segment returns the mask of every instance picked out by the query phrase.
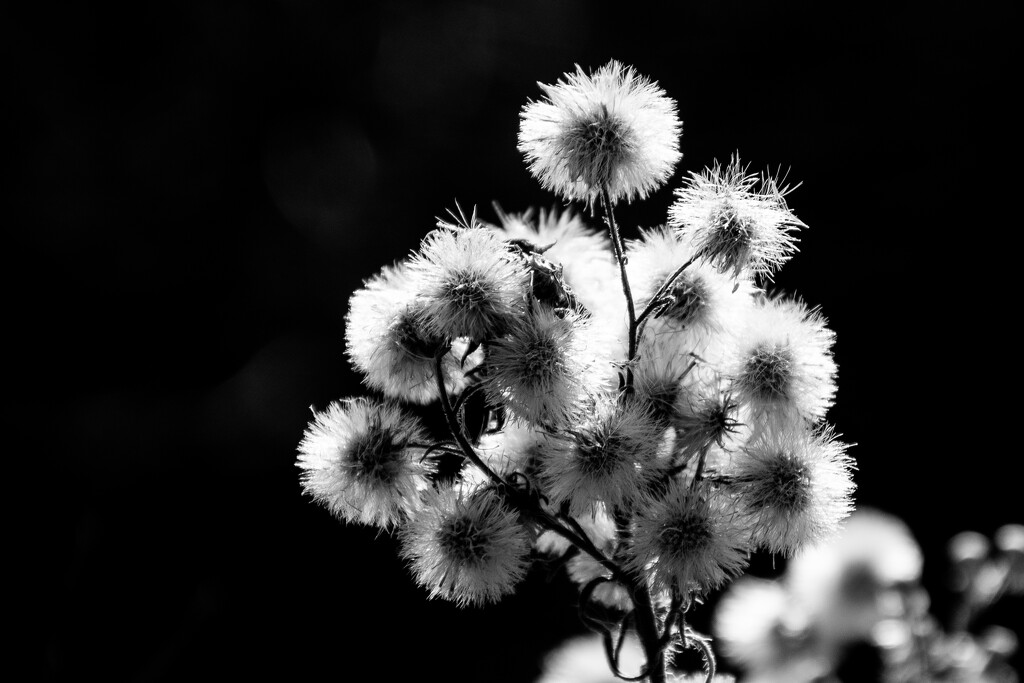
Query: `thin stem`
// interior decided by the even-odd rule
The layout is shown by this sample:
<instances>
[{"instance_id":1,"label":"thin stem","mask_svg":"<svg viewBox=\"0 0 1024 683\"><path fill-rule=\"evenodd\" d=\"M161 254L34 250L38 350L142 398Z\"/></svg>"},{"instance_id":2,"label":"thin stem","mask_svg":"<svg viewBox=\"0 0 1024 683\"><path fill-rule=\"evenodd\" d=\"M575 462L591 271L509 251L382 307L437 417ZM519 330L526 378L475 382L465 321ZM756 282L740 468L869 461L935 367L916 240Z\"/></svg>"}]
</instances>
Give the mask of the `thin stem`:
<instances>
[{"instance_id":1,"label":"thin stem","mask_svg":"<svg viewBox=\"0 0 1024 683\"><path fill-rule=\"evenodd\" d=\"M621 283L627 307L629 326L627 363L625 368L626 376L624 389L627 394L631 393L633 388L633 374L631 364L636 355L637 347L637 328L635 306L631 291L626 267L627 261L624 252L624 247L614 214L609 194L607 188L603 188L601 192L601 200L612 243L613 251L620 270Z\"/></svg>"},{"instance_id":2,"label":"thin stem","mask_svg":"<svg viewBox=\"0 0 1024 683\"><path fill-rule=\"evenodd\" d=\"M678 278L694 261L695 256L691 258L677 269L661 286L646 305L644 309L636 319L635 325L639 329L658 306L660 301L674 284Z\"/></svg>"}]
</instances>

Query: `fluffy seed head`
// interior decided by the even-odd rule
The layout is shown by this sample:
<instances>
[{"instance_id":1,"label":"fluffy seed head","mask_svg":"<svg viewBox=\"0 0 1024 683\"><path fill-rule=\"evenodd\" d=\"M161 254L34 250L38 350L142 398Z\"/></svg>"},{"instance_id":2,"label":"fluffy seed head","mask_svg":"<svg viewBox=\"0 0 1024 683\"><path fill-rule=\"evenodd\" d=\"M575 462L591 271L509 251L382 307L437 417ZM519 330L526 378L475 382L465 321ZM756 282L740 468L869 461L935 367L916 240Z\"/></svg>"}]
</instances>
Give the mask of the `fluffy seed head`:
<instances>
[{"instance_id":1,"label":"fluffy seed head","mask_svg":"<svg viewBox=\"0 0 1024 683\"><path fill-rule=\"evenodd\" d=\"M813 432L800 424L793 424L786 427L762 431L732 458L731 465L724 473L730 480L740 508L749 517L755 542L771 551L791 555L805 545L818 543L832 536L853 509L851 496L854 489L851 473L853 462L845 453L846 445L837 441L830 427Z\"/></svg>"},{"instance_id":2,"label":"fluffy seed head","mask_svg":"<svg viewBox=\"0 0 1024 683\"><path fill-rule=\"evenodd\" d=\"M675 336L680 346L691 352L703 353L714 336L737 332L753 302L754 286L748 277L732 278L698 258L686 268L666 293L675 300L647 324L646 336ZM638 306L644 307L674 272L695 257L697 251L689 240L681 238L670 227L642 231L641 239L628 243L630 276Z\"/></svg>"},{"instance_id":3,"label":"fluffy seed head","mask_svg":"<svg viewBox=\"0 0 1024 683\"><path fill-rule=\"evenodd\" d=\"M481 488L469 493L457 487L427 492L424 505L401 531L402 555L409 563L417 583L429 589L431 598L441 598L455 602L460 606L479 606L496 601L513 591L517 583L524 577L529 564L530 536L515 512L490 488Z\"/></svg>"},{"instance_id":4,"label":"fluffy seed head","mask_svg":"<svg viewBox=\"0 0 1024 683\"><path fill-rule=\"evenodd\" d=\"M317 413L308 427L300 444L297 465L303 470L301 475L304 491L344 521L375 525L389 529L415 510L418 502L418 492L426 486L427 467L419 461L426 435L418 420L393 403L380 403L361 398L331 403L325 411Z\"/></svg>"},{"instance_id":5,"label":"fluffy seed head","mask_svg":"<svg viewBox=\"0 0 1024 683\"><path fill-rule=\"evenodd\" d=\"M429 332L424 319L424 303L418 295L418 284L407 263L401 263L384 269L351 296L346 317L346 349L353 366L364 375L363 380L366 385L380 391L387 397L417 403L427 403L437 398L434 357L443 340ZM452 349L444 358L446 389L452 394L460 392L467 383L465 373L477 366L482 359L482 351L471 354L464 363L460 362L466 350L466 341L460 339L453 342Z\"/></svg>"},{"instance_id":6,"label":"fluffy seed head","mask_svg":"<svg viewBox=\"0 0 1024 683\"><path fill-rule=\"evenodd\" d=\"M528 281L525 265L509 251L508 246L495 232L479 227L475 222L466 228L442 222L439 227L424 238L420 251L412 261L413 272L419 278L424 330L429 335L445 339L465 337L479 342L507 332L526 311L525 298Z\"/></svg>"},{"instance_id":7,"label":"fluffy seed head","mask_svg":"<svg viewBox=\"0 0 1024 683\"><path fill-rule=\"evenodd\" d=\"M547 98L529 103L522 110L518 149L525 155L530 171L544 187L569 200L583 201L592 206L604 188L613 202L645 197L668 179L680 157L678 142L681 129L674 102L654 83L636 73L633 69L614 60L588 75L581 67L553 85L539 84Z\"/></svg>"},{"instance_id":8,"label":"fluffy seed head","mask_svg":"<svg viewBox=\"0 0 1024 683\"><path fill-rule=\"evenodd\" d=\"M649 573L655 586L661 589L669 589L674 584L684 592L692 590L699 593L718 587L730 577L739 573L746 564L748 533L735 517L721 494L704 486L694 490L683 482L673 481L666 493L639 506L631 539L629 564L637 570Z\"/></svg>"},{"instance_id":9,"label":"fluffy seed head","mask_svg":"<svg viewBox=\"0 0 1024 683\"><path fill-rule=\"evenodd\" d=\"M587 356L587 321L570 311L558 312L535 303L529 307L529 314L503 336L493 341L488 348L488 372L484 386L491 400L505 403L511 407L514 415L538 426L556 429L578 418L585 396L585 381L593 361Z\"/></svg>"},{"instance_id":10,"label":"fluffy seed head","mask_svg":"<svg viewBox=\"0 0 1024 683\"><path fill-rule=\"evenodd\" d=\"M796 251L794 231L804 226L787 207L785 200L790 188L781 188L774 178L749 174L736 155L728 166L717 164L701 173L693 173L676 192L677 200L669 210L670 224L678 229L681 236L692 241L698 255L723 272L732 271L737 278L744 272L769 278Z\"/></svg>"},{"instance_id":11,"label":"fluffy seed head","mask_svg":"<svg viewBox=\"0 0 1024 683\"><path fill-rule=\"evenodd\" d=\"M765 421L784 422L797 418L812 422L820 421L832 404L835 391L836 365L832 356L834 333L826 327L827 321L817 309L809 309L801 301L776 298L764 298L750 312L742 335L727 368L736 397L749 409L755 419Z\"/></svg>"},{"instance_id":12,"label":"fluffy seed head","mask_svg":"<svg viewBox=\"0 0 1024 683\"><path fill-rule=\"evenodd\" d=\"M571 513L577 515L592 513L601 502L610 507L623 505L635 498L657 471L662 429L652 415L643 407L634 402L622 406L610 402L599 405L590 419L574 432L572 447L562 453L554 453L541 463L541 477L554 505L569 501Z\"/></svg>"}]
</instances>

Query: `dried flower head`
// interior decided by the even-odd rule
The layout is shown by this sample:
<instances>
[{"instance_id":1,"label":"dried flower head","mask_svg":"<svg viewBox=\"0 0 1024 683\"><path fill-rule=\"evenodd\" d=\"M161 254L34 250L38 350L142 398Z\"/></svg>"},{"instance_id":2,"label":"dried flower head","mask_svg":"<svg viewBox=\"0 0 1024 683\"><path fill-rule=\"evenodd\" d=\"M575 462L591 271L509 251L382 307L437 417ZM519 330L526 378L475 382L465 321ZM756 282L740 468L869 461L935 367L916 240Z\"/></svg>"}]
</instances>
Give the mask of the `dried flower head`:
<instances>
[{"instance_id":1,"label":"dried flower head","mask_svg":"<svg viewBox=\"0 0 1024 683\"><path fill-rule=\"evenodd\" d=\"M540 180L544 188L553 191L566 199L583 201L592 206L602 191L607 191L612 202L645 197L668 179L680 157L678 142L681 129L674 101L666 96L660 87L614 60L588 75L581 67L553 85L539 84L546 96L544 100L530 102L522 109L518 148L525 156L532 174Z\"/></svg>"},{"instance_id":2,"label":"dried flower head","mask_svg":"<svg viewBox=\"0 0 1024 683\"><path fill-rule=\"evenodd\" d=\"M301 478L304 490L342 520L391 528L416 509L421 489L427 486L427 467L420 460L426 435L418 420L394 404L357 398L332 403L310 423L299 446L298 466L303 470Z\"/></svg>"},{"instance_id":3,"label":"dried flower head","mask_svg":"<svg viewBox=\"0 0 1024 683\"><path fill-rule=\"evenodd\" d=\"M796 250L793 231L804 226L786 205L785 198L791 188L780 187L778 181L768 176L751 175L736 155L728 166L717 164L701 173L693 173L676 192L677 200L669 210L670 224L678 229L681 236L692 241L697 254L723 272L732 271L737 278L744 272L769 278Z\"/></svg>"},{"instance_id":4,"label":"dried flower head","mask_svg":"<svg viewBox=\"0 0 1024 683\"><path fill-rule=\"evenodd\" d=\"M509 251L508 245L493 231L478 227L475 222L465 228L443 222L423 239L420 251L412 260L412 269L419 282L423 326L426 334L446 339L465 337L475 341L487 340L506 333L525 312L528 275L523 262Z\"/></svg>"},{"instance_id":5,"label":"dried flower head","mask_svg":"<svg viewBox=\"0 0 1024 683\"><path fill-rule=\"evenodd\" d=\"M683 593L691 590L702 592L715 588L740 572L746 564L749 533L732 513L725 498L718 492L705 486L694 488L675 480L662 497L649 500L639 507L630 541L630 566L649 575L657 589L668 590L675 584Z\"/></svg>"},{"instance_id":6,"label":"dried flower head","mask_svg":"<svg viewBox=\"0 0 1024 683\"><path fill-rule=\"evenodd\" d=\"M408 561L418 584L429 589L431 598L441 598L455 602L460 606L479 606L494 602L513 591L516 584L525 576L530 552L530 535L520 521L517 513L491 488L480 488L470 493L461 487L427 491L424 504L401 531L402 555Z\"/></svg>"},{"instance_id":7,"label":"dried flower head","mask_svg":"<svg viewBox=\"0 0 1024 683\"><path fill-rule=\"evenodd\" d=\"M773 552L791 555L805 545L818 543L832 536L853 509L852 494L854 487L851 474L852 461L845 453L846 445L838 441L830 428L812 431L799 424L761 432L736 454L726 472L740 507L750 519L754 542Z\"/></svg>"},{"instance_id":8,"label":"dried flower head","mask_svg":"<svg viewBox=\"0 0 1024 683\"><path fill-rule=\"evenodd\" d=\"M406 262L385 268L351 296L346 317L346 349L353 366L363 373L363 383L389 397L416 403L427 403L437 398L438 390L435 375L435 355L444 340L428 332L424 317L424 301L418 296L418 285ZM457 339L444 358L446 388L451 395L460 392L467 384L466 373L479 365L483 355L479 350L462 361L467 348L465 339Z\"/></svg>"},{"instance_id":9,"label":"dried flower head","mask_svg":"<svg viewBox=\"0 0 1024 683\"><path fill-rule=\"evenodd\" d=\"M659 316L647 324L647 335L679 335L679 343L695 353L703 353L711 336L728 332L733 334L742 323L753 302L754 286L748 277L732 278L709 264L697 259L680 274L666 293L673 301L663 308ZM629 265L635 298L639 307L646 306L661 287L678 268L694 259L697 252L691 242L678 236L673 230L665 227L642 231L641 239L630 242L628 246Z\"/></svg>"},{"instance_id":10,"label":"dried flower head","mask_svg":"<svg viewBox=\"0 0 1024 683\"><path fill-rule=\"evenodd\" d=\"M612 507L627 504L639 494L650 478L656 474L663 430L654 417L642 406L634 402L623 405L610 402L598 405L592 417L577 429L569 431L573 434L572 447L561 453L554 453L541 462L541 480L555 505L568 501L572 515L591 514L600 502Z\"/></svg>"},{"instance_id":11,"label":"dried flower head","mask_svg":"<svg viewBox=\"0 0 1024 683\"><path fill-rule=\"evenodd\" d=\"M827 321L818 309L809 309L801 301L781 298L764 298L749 312L746 325L727 368L736 397L749 409L755 419L784 422L798 417L813 423L821 420L832 404L835 391L836 365L832 356L833 332L826 327Z\"/></svg>"},{"instance_id":12,"label":"dried flower head","mask_svg":"<svg viewBox=\"0 0 1024 683\"><path fill-rule=\"evenodd\" d=\"M514 415L535 425L555 429L568 424L579 417L586 394L586 378L593 361L587 356L587 321L570 311L555 311L533 302L527 315L505 335L492 341L487 350L488 371L484 385L491 401L510 405Z\"/></svg>"}]
</instances>

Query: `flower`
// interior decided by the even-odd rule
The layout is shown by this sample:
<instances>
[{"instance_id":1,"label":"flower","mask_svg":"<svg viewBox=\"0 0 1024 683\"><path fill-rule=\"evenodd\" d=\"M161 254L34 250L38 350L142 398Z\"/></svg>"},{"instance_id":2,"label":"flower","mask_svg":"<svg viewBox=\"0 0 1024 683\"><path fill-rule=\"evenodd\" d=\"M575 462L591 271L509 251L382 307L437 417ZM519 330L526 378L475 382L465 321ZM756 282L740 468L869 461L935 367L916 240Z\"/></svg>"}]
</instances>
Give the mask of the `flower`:
<instances>
[{"instance_id":1,"label":"flower","mask_svg":"<svg viewBox=\"0 0 1024 683\"><path fill-rule=\"evenodd\" d=\"M670 225L677 228L681 236L692 241L698 255L711 263L722 272L731 271L737 277L744 272L769 278L796 250L793 231L804 226L786 205L785 197L791 189L780 188L775 178L750 174L736 155L729 165L724 167L717 163L702 173L693 173L675 193L678 198L669 211Z\"/></svg>"},{"instance_id":2,"label":"flower","mask_svg":"<svg viewBox=\"0 0 1024 683\"><path fill-rule=\"evenodd\" d=\"M597 633L571 638L544 657L543 673L536 683L618 683L622 680L615 676L610 669L601 638ZM647 661L638 638L631 634L625 638L618 660L619 670L626 676L634 676L638 674Z\"/></svg>"},{"instance_id":3,"label":"flower","mask_svg":"<svg viewBox=\"0 0 1024 683\"><path fill-rule=\"evenodd\" d=\"M429 589L431 598L442 598L456 602L460 606L480 606L491 603L512 592L527 571L530 548L530 536L515 512L493 489L486 487L467 492L463 487L451 487L439 491L431 489L427 493L425 503L402 529L400 535L402 556L408 561L417 583Z\"/></svg>"},{"instance_id":4,"label":"flower","mask_svg":"<svg viewBox=\"0 0 1024 683\"><path fill-rule=\"evenodd\" d=\"M571 515L580 515L593 512L600 502L612 507L623 505L635 498L658 472L658 463L663 431L653 416L642 406L635 402L620 405L610 402L597 405L592 417L575 431L569 430L573 437L572 446L565 451L552 453L541 461L541 479L554 505L569 502Z\"/></svg>"},{"instance_id":5,"label":"flower","mask_svg":"<svg viewBox=\"0 0 1024 683\"><path fill-rule=\"evenodd\" d=\"M754 285L747 277L733 278L723 274L716 268L695 258L697 252L690 242L677 236L671 229L663 227L643 231L639 240L631 241L627 246L631 281L638 308L642 310L677 269L694 259L665 293L674 300L663 309L658 317L648 321L646 335L678 335L680 345L695 353L703 354L713 337L727 332L735 333L753 304Z\"/></svg>"},{"instance_id":6,"label":"flower","mask_svg":"<svg viewBox=\"0 0 1024 683\"><path fill-rule=\"evenodd\" d=\"M530 171L544 187L569 200L585 201L590 207L604 190L613 202L643 198L667 180L681 156L677 146L681 128L676 112L676 105L658 85L637 74L634 69L613 60L588 76L581 67L553 85L539 84L546 96L545 100L529 102L522 110L518 149L525 155Z\"/></svg>"},{"instance_id":7,"label":"flower","mask_svg":"<svg viewBox=\"0 0 1024 683\"><path fill-rule=\"evenodd\" d=\"M864 508L852 514L839 534L830 542L805 548L790 560L786 575L786 585L794 604L808 615L825 649L839 650L842 644L868 637L873 627L882 619L902 616L905 601L899 594L899 588L920 579L923 560L921 551L905 524L891 515Z\"/></svg>"},{"instance_id":8,"label":"flower","mask_svg":"<svg viewBox=\"0 0 1024 683\"><path fill-rule=\"evenodd\" d=\"M855 487L851 475L852 460L845 453L846 445L838 441L830 428L812 431L800 425L790 425L783 428L760 432L732 459L731 466L723 473L728 477L740 507L751 519L754 541L773 552L791 555L804 545L818 543L832 536L853 509L851 496Z\"/></svg>"},{"instance_id":9,"label":"flower","mask_svg":"<svg viewBox=\"0 0 1024 683\"><path fill-rule=\"evenodd\" d=\"M783 657L785 648L783 638L785 633L784 624L789 606L789 598L783 586L775 581L744 577L733 583L721 598L714 616L714 632L725 656L751 670L758 671L771 667Z\"/></svg>"},{"instance_id":10,"label":"flower","mask_svg":"<svg viewBox=\"0 0 1024 683\"><path fill-rule=\"evenodd\" d=\"M679 481L673 481L664 496L648 500L639 505L631 538L629 566L636 570L650 575L653 583L660 590L668 590L675 584L683 592L692 590L700 593L717 587L736 574L746 565L748 533L734 518L723 495L705 486L694 489Z\"/></svg>"},{"instance_id":11,"label":"flower","mask_svg":"<svg viewBox=\"0 0 1024 683\"><path fill-rule=\"evenodd\" d=\"M496 339L488 346L487 357L488 370L484 385L489 398L496 403L504 402L510 406L514 415L535 425L556 429L578 418L586 392L585 382L592 361L588 358L586 345L587 321L570 311L557 312L534 302L525 317L504 336Z\"/></svg>"},{"instance_id":12,"label":"flower","mask_svg":"<svg viewBox=\"0 0 1024 683\"><path fill-rule=\"evenodd\" d=\"M484 341L505 333L525 314L528 277L524 263L509 251L509 247L495 232L478 227L476 222L466 228L440 222L439 227L424 238L419 252L412 260L412 272L420 279L419 294L422 300L422 321L426 334L444 338L466 337L474 341Z\"/></svg>"},{"instance_id":13,"label":"flower","mask_svg":"<svg viewBox=\"0 0 1024 683\"><path fill-rule=\"evenodd\" d=\"M755 418L771 421L785 421L796 417L812 422L822 419L834 400L836 367L831 350L835 335L826 327L827 321L818 309L809 309L801 301L779 298L763 298L749 313L745 328L727 365L726 374L731 380L731 386L738 400L749 409Z\"/></svg>"},{"instance_id":14,"label":"flower","mask_svg":"<svg viewBox=\"0 0 1024 683\"><path fill-rule=\"evenodd\" d=\"M686 455L686 459L715 445L722 449L726 449L726 439L736 438L742 426L737 419L737 404L733 396L727 389L717 372L710 368L696 366L682 384L673 407L672 422L677 431L676 450Z\"/></svg>"},{"instance_id":15,"label":"flower","mask_svg":"<svg viewBox=\"0 0 1024 683\"><path fill-rule=\"evenodd\" d=\"M421 462L425 432L417 419L392 403L381 403L362 398L331 403L325 411L317 413L305 432L299 447L298 466L303 470L301 478L304 490L342 520L391 528L416 509L419 491L427 485L427 466Z\"/></svg>"},{"instance_id":16,"label":"flower","mask_svg":"<svg viewBox=\"0 0 1024 683\"><path fill-rule=\"evenodd\" d=\"M438 398L438 389L435 377L435 355L443 340L428 332L424 317L424 301L418 296L417 281L405 262L385 268L351 296L346 317L346 349L353 366L364 374L363 382L388 397L416 403L426 403ZM460 392L467 384L466 373L476 367L484 357L482 351L475 352L462 362L467 346L465 339L457 339L443 360L446 389L451 395Z\"/></svg>"}]
</instances>

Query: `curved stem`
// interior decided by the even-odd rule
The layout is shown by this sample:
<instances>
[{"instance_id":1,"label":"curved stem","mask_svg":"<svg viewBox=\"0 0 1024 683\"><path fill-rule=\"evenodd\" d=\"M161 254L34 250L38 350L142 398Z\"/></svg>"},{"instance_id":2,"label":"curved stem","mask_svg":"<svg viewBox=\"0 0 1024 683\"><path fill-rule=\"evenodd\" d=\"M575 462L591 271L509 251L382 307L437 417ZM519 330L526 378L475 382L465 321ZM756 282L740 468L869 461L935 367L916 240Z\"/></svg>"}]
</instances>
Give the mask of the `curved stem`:
<instances>
[{"instance_id":1,"label":"curved stem","mask_svg":"<svg viewBox=\"0 0 1024 683\"><path fill-rule=\"evenodd\" d=\"M678 278L694 261L694 257L692 257L682 265L666 280L652 297L643 310L637 318L635 324L638 330L643 325L647 318L659 305L659 303L673 285Z\"/></svg>"}]
</instances>

